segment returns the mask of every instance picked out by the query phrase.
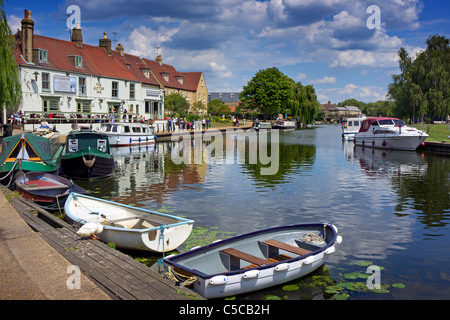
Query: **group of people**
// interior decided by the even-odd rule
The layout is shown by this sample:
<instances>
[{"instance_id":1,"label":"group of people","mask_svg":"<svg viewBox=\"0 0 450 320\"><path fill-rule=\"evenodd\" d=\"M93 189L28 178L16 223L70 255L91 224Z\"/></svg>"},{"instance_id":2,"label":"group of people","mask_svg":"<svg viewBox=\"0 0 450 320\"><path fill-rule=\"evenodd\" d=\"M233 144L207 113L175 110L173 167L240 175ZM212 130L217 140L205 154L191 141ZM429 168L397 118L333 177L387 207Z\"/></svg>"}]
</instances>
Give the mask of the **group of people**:
<instances>
[{"instance_id":1,"label":"group of people","mask_svg":"<svg viewBox=\"0 0 450 320\"><path fill-rule=\"evenodd\" d=\"M20 110L14 114L11 114L8 119L9 120L9 124L22 124L23 122L23 114L21 110Z\"/></svg>"},{"instance_id":2,"label":"group of people","mask_svg":"<svg viewBox=\"0 0 450 320\"><path fill-rule=\"evenodd\" d=\"M185 118L179 118L175 116L173 117L167 117L167 131L174 131L178 128L180 130L192 130L204 128L202 129L208 129L210 124L210 119L208 118L203 118L202 120L198 120L194 119L191 121L189 121Z\"/></svg>"}]
</instances>

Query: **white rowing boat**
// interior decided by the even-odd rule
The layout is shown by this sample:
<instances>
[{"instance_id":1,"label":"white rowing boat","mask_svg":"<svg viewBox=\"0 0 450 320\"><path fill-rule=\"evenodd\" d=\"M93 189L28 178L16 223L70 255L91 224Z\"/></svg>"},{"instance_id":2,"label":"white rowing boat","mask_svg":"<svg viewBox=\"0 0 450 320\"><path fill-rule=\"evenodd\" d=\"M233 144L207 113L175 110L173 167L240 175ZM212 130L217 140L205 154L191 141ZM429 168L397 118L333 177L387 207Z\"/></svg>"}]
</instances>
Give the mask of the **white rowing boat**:
<instances>
[{"instance_id":1,"label":"white rowing boat","mask_svg":"<svg viewBox=\"0 0 450 320\"><path fill-rule=\"evenodd\" d=\"M191 233L194 221L190 219L179 217L145 209L122 204L76 193L71 193L67 199L64 207L66 215L72 220L76 222L84 225L93 223L102 225L102 232L97 235L104 243L114 243L118 248L159 252L167 252L175 249L185 242Z\"/></svg>"}]
</instances>

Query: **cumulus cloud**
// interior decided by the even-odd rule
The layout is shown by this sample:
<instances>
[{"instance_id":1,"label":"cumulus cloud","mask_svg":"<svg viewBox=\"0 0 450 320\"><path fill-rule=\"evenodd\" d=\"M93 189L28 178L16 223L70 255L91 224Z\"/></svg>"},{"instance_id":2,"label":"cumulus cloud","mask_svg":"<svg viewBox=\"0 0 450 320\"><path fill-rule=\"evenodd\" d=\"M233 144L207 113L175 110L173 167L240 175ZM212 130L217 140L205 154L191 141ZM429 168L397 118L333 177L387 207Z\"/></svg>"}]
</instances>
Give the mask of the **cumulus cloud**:
<instances>
[{"instance_id":1,"label":"cumulus cloud","mask_svg":"<svg viewBox=\"0 0 450 320\"><path fill-rule=\"evenodd\" d=\"M309 81L310 84L331 84L336 83L337 78L336 77L332 77L324 76L326 77L322 77L324 78Z\"/></svg>"}]
</instances>

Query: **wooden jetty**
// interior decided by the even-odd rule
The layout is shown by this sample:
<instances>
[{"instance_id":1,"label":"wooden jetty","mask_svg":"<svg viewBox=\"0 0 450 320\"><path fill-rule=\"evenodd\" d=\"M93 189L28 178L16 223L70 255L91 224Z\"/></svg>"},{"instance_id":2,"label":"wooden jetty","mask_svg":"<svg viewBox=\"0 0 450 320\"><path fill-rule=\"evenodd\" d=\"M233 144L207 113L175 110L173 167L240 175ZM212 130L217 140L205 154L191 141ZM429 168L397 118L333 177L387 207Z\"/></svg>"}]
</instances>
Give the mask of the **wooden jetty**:
<instances>
[{"instance_id":1,"label":"wooden jetty","mask_svg":"<svg viewBox=\"0 0 450 320\"><path fill-rule=\"evenodd\" d=\"M205 300L201 296L186 288L177 286L160 274L129 256L108 246L101 241L83 238L76 234L77 229L38 206L20 196L14 196L10 194L11 204L28 225L43 238L46 242L71 263L79 267L82 273L114 300ZM2 187L3 193L9 193L7 189Z\"/></svg>"}]
</instances>

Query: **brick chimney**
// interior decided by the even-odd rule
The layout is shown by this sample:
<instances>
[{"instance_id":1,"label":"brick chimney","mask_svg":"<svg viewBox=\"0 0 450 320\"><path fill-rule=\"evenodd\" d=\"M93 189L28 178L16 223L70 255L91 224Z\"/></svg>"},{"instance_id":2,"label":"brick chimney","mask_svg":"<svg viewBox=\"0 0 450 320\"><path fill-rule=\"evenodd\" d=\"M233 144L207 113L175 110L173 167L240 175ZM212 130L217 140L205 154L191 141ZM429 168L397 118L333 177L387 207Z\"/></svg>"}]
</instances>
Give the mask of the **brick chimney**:
<instances>
[{"instance_id":1,"label":"brick chimney","mask_svg":"<svg viewBox=\"0 0 450 320\"><path fill-rule=\"evenodd\" d=\"M116 48L116 52L117 51L119 52L121 56L124 56L124 49L122 45L120 44L118 44Z\"/></svg>"},{"instance_id":2,"label":"brick chimney","mask_svg":"<svg viewBox=\"0 0 450 320\"><path fill-rule=\"evenodd\" d=\"M34 22L31 18L31 11L27 10L25 10L24 15L24 19L22 19L21 24L22 28L21 32L22 36L22 55L24 58L28 63L32 63L33 61L33 46L34 26Z\"/></svg>"},{"instance_id":3,"label":"brick chimney","mask_svg":"<svg viewBox=\"0 0 450 320\"><path fill-rule=\"evenodd\" d=\"M83 47L82 36L81 29L79 23L77 23L77 25L72 31L71 41L75 43L77 46L82 47Z\"/></svg>"},{"instance_id":4,"label":"brick chimney","mask_svg":"<svg viewBox=\"0 0 450 320\"><path fill-rule=\"evenodd\" d=\"M99 47L103 47L109 56L110 54L111 56L111 39L109 39L107 38L107 34L108 33L104 32L104 36L103 39L99 39Z\"/></svg>"},{"instance_id":5,"label":"brick chimney","mask_svg":"<svg viewBox=\"0 0 450 320\"><path fill-rule=\"evenodd\" d=\"M162 65L162 59L161 55L157 55L156 59L156 63L157 61L161 67Z\"/></svg>"}]
</instances>

